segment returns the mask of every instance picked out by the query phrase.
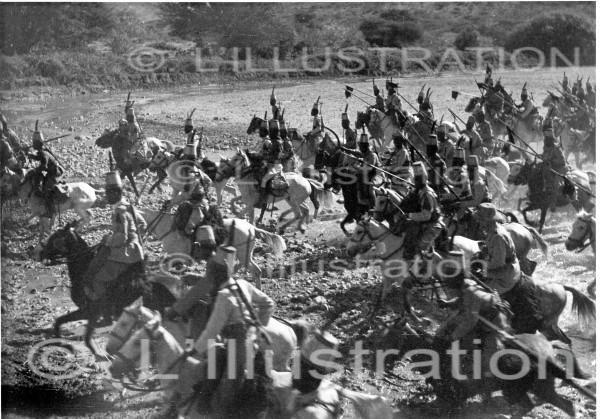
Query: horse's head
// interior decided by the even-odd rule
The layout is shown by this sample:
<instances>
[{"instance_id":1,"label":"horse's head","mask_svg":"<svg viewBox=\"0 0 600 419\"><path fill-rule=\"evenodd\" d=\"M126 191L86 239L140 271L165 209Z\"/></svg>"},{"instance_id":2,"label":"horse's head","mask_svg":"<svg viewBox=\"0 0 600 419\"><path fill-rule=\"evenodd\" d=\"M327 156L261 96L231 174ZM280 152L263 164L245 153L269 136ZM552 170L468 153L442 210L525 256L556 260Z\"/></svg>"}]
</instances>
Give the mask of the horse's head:
<instances>
[{"instance_id":1,"label":"horse's head","mask_svg":"<svg viewBox=\"0 0 600 419\"><path fill-rule=\"evenodd\" d=\"M129 377L137 377L139 373L140 363L142 352L142 340L149 340L151 346L159 339L164 338L165 330L161 324L161 315L156 311L151 319L144 323L143 327L136 331L129 337L127 341L122 344L116 353L117 357L113 361L109 368L109 371L114 379L120 379L126 375ZM149 348L151 352L153 348Z\"/></svg>"},{"instance_id":2,"label":"horse's head","mask_svg":"<svg viewBox=\"0 0 600 419\"><path fill-rule=\"evenodd\" d=\"M346 249L348 256L353 257L360 253L361 254L366 252L375 246L377 240L385 231L386 227L372 218L368 215L364 215L362 219L358 221L353 233L350 239Z\"/></svg>"},{"instance_id":3,"label":"horse's head","mask_svg":"<svg viewBox=\"0 0 600 419\"><path fill-rule=\"evenodd\" d=\"M548 90L548 94L543 101L542 104L543 107L547 107L557 105L560 101L560 97L553 93L549 91Z\"/></svg>"},{"instance_id":4,"label":"horse's head","mask_svg":"<svg viewBox=\"0 0 600 419\"><path fill-rule=\"evenodd\" d=\"M376 221L383 222L389 206L389 200L388 189L381 187L374 187L375 195L375 204L373 208L373 217Z\"/></svg>"},{"instance_id":5,"label":"horse's head","mask_svg":"<svg viewBox=\"0 0 600 419\"><path fill-rule=\"evenodd\" d=\"M480 104L480 98L478 97L473 97L471 98L470 98L464 110L464 111L468 113L472 113L475 109L478 104Z\"/></svg>"},{"instance_id":6,"label":"horse's head","mask_svg":"<svg viewBox=\"0 0 600 419\"><path fill-rule=\"evenodd\" d=\"M36 253L36 260L41 261L48 261L48 264L55 264L60 263L60 259L74 257L81 254L81 252L87 250L87 245L76 231L77 221L72 221L52 234Z\"/></svg>"},{"instance_id":7,"label":"horse's head","mask_svg":"<svg viewBox=\"0 0 600 419\"><path fill-rule=\"evenodd\" d=\"M571 251L582 248L586 245L585 243L588 238L590 239L590 243L595 239L594 235L595 225L595 219L592 214L582 211L576 215L577 216L572 226L571 232L565 243L566 250Z\"/></svg>"},{"instance_id":8,"label":"horse's head","mask_svg":"<svg viewBox=\"0 0 600 419\"><path fill-rule=\"evenodd\" d=\"M259 130L260 127L263 122L263 119L254 115L251 120L247 130L247 134L250 135L254 133Z\"/></svg>"},{"instance_id":9,"label":"horse's head","mask_svg":"<svg viewBox=\"0 0 600 419\"><path fill-rule=\"evenodd\" d=\"M140 297L124 309L117 321L110 332L106 346L106 350L108 354L113 354L120 350L124 344L128 341L135 331L154 318L156 313L149 309L143 306L143 299Z\"/></svg>"},{"instance_id":10,"label":"horse's head","mask_svg":"<svg viewBox=\"0 0 600 419\"><path fill-rule=\"evenodd\" d=\"M531 163L513 162L509 162L510 172L509 171L508 182L509 184L520 185L527 185L527 178L531 171Z\"/></svg>"}]
</instances>

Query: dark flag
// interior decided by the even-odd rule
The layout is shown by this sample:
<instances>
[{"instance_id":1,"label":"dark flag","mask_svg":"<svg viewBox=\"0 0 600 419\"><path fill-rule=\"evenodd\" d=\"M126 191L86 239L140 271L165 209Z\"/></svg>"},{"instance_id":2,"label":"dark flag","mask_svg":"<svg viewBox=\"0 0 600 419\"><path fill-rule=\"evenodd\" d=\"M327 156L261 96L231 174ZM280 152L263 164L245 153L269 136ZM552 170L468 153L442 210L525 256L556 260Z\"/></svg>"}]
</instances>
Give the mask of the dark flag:
<instances>
[{"instance_id":1,"label":"dark flag","mask_svg":"<svg viewBox=\"0 0 600 419\"><path fill-rule=\"evenodd\" d=\"M354 89L350 86L346 85L345 88L346 88L345 92L345 96L346 98L350 98Z\"/></svg>"},{"instance_id":2,"label":"dark flag","mask_svg":"<svg viewBox=\"0 0 600 419\"><path fill-rule=\"evenodd\" d=\"M459 92L457 91L452 91L451 93L452 99L456 100L459 95Z\"/></svg>"}]
</instances>

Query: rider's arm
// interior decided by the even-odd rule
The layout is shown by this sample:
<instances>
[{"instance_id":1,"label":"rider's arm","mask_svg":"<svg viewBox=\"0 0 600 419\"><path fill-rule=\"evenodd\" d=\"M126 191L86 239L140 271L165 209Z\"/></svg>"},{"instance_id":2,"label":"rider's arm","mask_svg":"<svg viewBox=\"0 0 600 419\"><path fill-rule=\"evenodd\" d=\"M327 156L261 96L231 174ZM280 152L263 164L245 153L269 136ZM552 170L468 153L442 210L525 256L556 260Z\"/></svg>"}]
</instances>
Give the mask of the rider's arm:
<instances>
[{"instance_id":1,"label":"rider's arm","mask_svg":"<svg viewBox=\"0 0 600 419\"><path fill-rule=\"evenodd\" d=\"M275 304L273 300L268 296L257 288L250 284L249 290L251 297L252 304L257 310L257 315L261 323L265 325L268 323L273 311Z\"/></svg>"},{"instance_id":2,"label":"rider's arm","mask_svg":"<svg viewBox=\"0 0 600 419\"><path fill-rule=\"evenodd\" d=\"M199 354L201 354L208 350L209 339L215 339L227 323L232 309L234 308L226 294L221 291L218 294L215 302L214 307L205 329L195 343L194 347Z\"/></svg>"},{"instance_id":3,"label":"rider's arm","mask_svg":"<svg viewBox=\"0 0 600 419\"><path fill-rule=\"evenodd\" d=\"M506 248L505 244L500 235L495 235L490 241L488 246L488 250L489 258L487 266L487 274L503 269L506 265Z\"/></svg>"},{"instance_id":4,"label":"rider's arm","mask_svg":"<svg viewBox=\"0 0 600 419\"><path fill-rule=\"evenodd\" d=\"M460 339L473 330L477 324L479 311L480 311L481 303L480 299L475 296L472 292L464 292L463 299L463 304L461 313L459 315L461 321L457 321L457 326L451 334L451 339L452 341Z\"/></svg>"}]
</instances>

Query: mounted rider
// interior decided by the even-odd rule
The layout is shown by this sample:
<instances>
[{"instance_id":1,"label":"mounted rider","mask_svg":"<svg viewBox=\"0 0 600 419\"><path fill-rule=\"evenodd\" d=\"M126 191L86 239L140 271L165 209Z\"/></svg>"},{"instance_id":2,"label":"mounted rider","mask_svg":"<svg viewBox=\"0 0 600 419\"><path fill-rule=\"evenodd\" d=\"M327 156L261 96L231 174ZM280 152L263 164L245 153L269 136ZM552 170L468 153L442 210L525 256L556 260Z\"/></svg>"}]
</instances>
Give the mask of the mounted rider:
<instances>
[{"instance_id":1,"label":"mounted rider","mask_svg":"<svg viewBox=\"0 0 600 419\"><path fill-rule=\"evenodd\" d=\"M542 154L543 166L544 192L549 198L549 207L551 212L556 211L556 202L559 194L559 190L562 178L554 172L565 175L567 172L567 164L562 150L557 146L553 131L552 120L548 117L543 124L544 145Z\"/></svg>"},{"instance_id":2,"label":"mounted rider","mask_svg":"<svg viewBox=\"0 0 600 419\"><path fill-rule=\"evenodd\" d=\"M449 300L438 299L438 303L441 308L448 308L455 311L440 327L436 332L434 339L434 349L442 356L441 369L442 377L450 377L450 364L445 354L453 341L461 341L461 349L472 347L474 339L481 339L481 378L488 376L491 357L502 348L501 337L497 330L510 331L509 319L511 314L507 305L496 292L469 277L463 252L451 251L449 259L457 262L456 266L458 270L454 268L445 273L444 283L451 292L455 292L456 296ZM479 316L487 320L498 329L491 328L481 322ZM485 380L483 386L487 385L490 380ZM493 389L487 389L488 396Z\"/></svg>"},{"instance_id":3,"label":"mounted rider","mask_svg":"<svg viewBox=\"0 0 600 419\"><path fill-rule=\"evenodd\" d=\"M283 170L282 159L283 147L283 143L279 135L279 122L272 118L268 123L269 139L264 141L263 146L263 160L266 166L266 171L261 180L259 186L259 199L257 205L258 208L264 208L267 204L267 199L270 193L273 193L273 186L269 190L268 185L270 181L276 178L285 181L282 174Z\"/></svg>"},{"instance_id":4,"label":"mounted rider","mask_svg":"<svg viewBox=\"0 0 600 419\"><path fill-rule=\"evenodd\" d=\"M106 175L106 201L113 206L111 222L113 231L103 238L101 246L91 262L86 273L84 291L89 300L96 302L106 296L107 289L122 275L135 267L138 274L143 274L143 267L144 253L141 238L146 228L146 223L143 217L123 196L122 182L118 172L111 172Z\"/></svg>"},{"instance_id":5,"label":"mounted rider","mask_svg":"<svg viewBox=\"0 0 600 419\"><path fill-rule=\"evenodd\" d=\"M44 145L44 140L43 135L38 129L38 121L36 121L35 130L32 137L32 147L34 151L28 155L31 159L39 162L39 165L34 169L33 186L35 194L44 199L47 215L51 216L54 212L53 202L59 200L64 197L65 191L58 189L59 179L64 173L64 169L51 152Z\"/></svg>"},{"instance_id":6,"label":"mounted rider","mask_svg":"<svg viewBox=\"0 0 600 419\"><path fill-rule=\"evenodd\" d=\"M443 180L447 170L446 163L438 153L437 134L430 134L427 139L426 148L426 156L429 163L429 173L428 175L430 184L439 197L447 192L447 187Z\"/></svg>"},{"instance_id":7,"label":"mounted rider","mask_svg":"<svg viewBox=\"0 0 600 419\"><path fill-rule=\"evenodd\" d=\"M467 209L476 207L483 203L491 202L491 197L487 186L484 180L481 178L479 170L479 162L477 156L467 156L467 170L470 194L459 202L459 209L456 215L458 220L461 220Z\"/></svg>"},{"instance_id":8,"label":"mounted rider","mask_svg":"<svg viewBox=\"0 0 600 419\"><path fill-rule=\"evenodd\" d=\"M386 102L382 96L379 89L376 85L374 79L373 80L373 93L375 97L375 104L373 107L383 113L385 113Z\"/></svg>"},{"instance_id":9,"label":"mounted rider","mask_svg":"<svg viewBox=\"0 0 600 419\"><path fill-rule=\"evenodd\" d=\"M319 96L313 106L311 110L312 124L312 130L307 133L306 136L307 140L315 141L315 138L322 134L323 129L319 115L319 106L320 96Z\"/></svg>"},{"instance_id":10,"label":"mounted rider","mask_svg":"<svg viewBox=\"0 0 600 419\"><path fill-rule=\"evenodd\" d=\"M483 160L484 158L483 141L478 132L474 130L475 123L475 119L473 115L470 115L467 121L465 130L464 130L459 133L466 135L469 140L468 146L465 147L467 156L474 155ZM464 146L460 141L459 139L460 146Z\"/></svg>"},{"instance_id":11,"label":"mounted rider","mask_svg":"<svg viewBox=\"0 0 600 419\"><path fill-rule=\"evenodd\" d=\"M455 146L451 139L448 136L446 132L446 127L442 125L437 127L436 132L438 143L438 153L445 163L447 168L451 167L455 150Z\"/></svg>"},{"instance_id":12,"label":"mounted rider","mask_svg":"<svg viewBox=\"0 0 600 419\"><path fill-rule=\"evenodd\" d=\"M478 206L477 213L480 224L487 233L486 245L487 265L482 274L487 284L499 293L501 297L509 303L514 314L511 325L516 333L535 333L541 325L542 318L538 301L535 294L535 287L530 277L522 274L516 254L515 246L511 236L502 224L503 218L492 203L483 203Z\"/></svg>"},{"instance_id":13,"label":"mounted rider","mask_svg":"<svg viewBox=\"0 0 600 419\"><path fill-rule=\"evenodd\" d=\"M193 121L193 114L197 108L194 108L188 115L185 121L184 126L184 132L186 135L186 144L196 144L196 150L195 154L198 160L202 160L206 157L203 150L202 145L202 133L198 133L194 126Z\"/></svg>"},{"instance_id":14,"label":"mounted rider","mask_svg":"<svg viewBox=\"0 0 600 419\"><path fill-rule=\"evenodd\" d=\"M442 196L441 197L444 202L455 201L455 194L462 200L468 200L471 196L471 192L467 169L465 165L466 162L465 149L458 147L455 151L451 165L448 171L447 178L448 183L454 194L450 193Z\"/></svg>"},{"instance_id":15,"label":"mounted rider","mask_svg":"<svg viewBox=\"0 0 600 419\"><path fill-rule=\"evenodd\" d=\"M521 99L522 103L517 106L518 111L517 114L517 118L525 123L529 130L533 130L533 123L535 119L538 115L538 110L533 103L530 97L526 87L527 82L523 86L521 94Z\"/></svg>"},{"instance_id":16,"label":"mounted rider","mask_svg":"<svg viewBox=\"0 0 600 419\"><path fill-rule=\"evenodd\" d=\"M410 156L406 146L407 146L408 141L404 135L400 134L395 134L392 139L394 146L393 150L383 159L383 167L386 171L410 182L412 182L412 170ZM407 194L408 189L408 184L394 177L390 177L391 189L403 195Z\"/></svg>"},{"instance_id":17,"label":"mounted rider","mask_svg":"<svg viewBox=\"0 0 600 419\"><path fill-rule=\"evenodd\" d=\"M236 409L236 397L240 397L245 377L245 369L247 361L248 348L255 344L257 336L255 317L263 327L268 324L275 305L272 299L245 280L234 281L232 277L235 270L236 261L236 248L232 246L220 246L209 262L212 270L214 287L212 303L212 310L205 329L195 342L193 348L197 356L204 357L210 349L217 349L216 379L207 379L208 370L202 371L201 393L201 404L208 404L211 394L219 387L223 389L222 395L228 395L229 399L220 401L226 409ZM229 378L229 368L235 371L235 378ZM217 340L222 341L225 345L216 345ZM235 362L234 366L226 364L230 360Z\"/></svg>"},{"instance_id":18,"label":"mounted rider","mask_svg":"<svg viewBox=\"0 0 600 419\"><path fill-rule=\"evenodd\" d=\"M356 172L358 176L358 186L357 190L358 198L358 202L363 205L367 205L370 209L374 206L376 198L375 194L374 185L380 185L383 181L380 173L371 166L381 167L381 163L377 154L372 149L370 145L368 135L363 132L360 137L358 145L359 151L359 156L361 160L356 160L355 163Z\"/></svg>"},{"instance_id":19,"label":"mounted rider","mask_svg":"<svg viewBox=\"0 0 600 419\"><path fill-rule=\"evenodd\" d=\"M485 120L485 115L480 105L478 104L473 113L473 116L477 125L476 130L482 140L482 144L484 148L483 154L491 155L494 148L494 140L492 132L491 124Z\"/></svg>"},{"instance_id":20,"label":"mounted rider","mask_svg":"<svg viewBox=\"0 0 600 419\"><path fill-rule=\"evenodd\" d=\"M444 225L441 219L441 214L436 193L427 183L428 179L427 171L423 162L417 162L412 165L413 166L415 189L401 202L401 207L409 209L405 226L399 227L399 231L406 231L404 250L404 255L406 259L410 260L419 253L425 252L429 252L432 248L434 242L444 228Z\"/></svg>"},{"instance_id":21,"label":"mounted rider","mask_svg":"<svg viewBox=\"0 0 600 419\"><path fill-rule=\"evenodd\" d=\"M394 118L396 125L400 126L400 119L399 114L402 110L402 106L401 101L399 97L396 92L397 87L398 89L398 85L390 80L386 82L387 96L385 100L386 114L391 116Z\"/></svg>"},{"instance_id":22,"label":"mounted rider","mask_svg":"<svg viewBox=\"0 0 600 419\"><path fill-rule=\"evenodd\" d=\"M423 92L424 86L423 86L416 101L419 103L419 111L417 115L418 118L427 123L434 123L433 112L433 107L431 103L430 97L432 93L431 88L428 88L426 93Z\"/></svg>"}]
</instances>

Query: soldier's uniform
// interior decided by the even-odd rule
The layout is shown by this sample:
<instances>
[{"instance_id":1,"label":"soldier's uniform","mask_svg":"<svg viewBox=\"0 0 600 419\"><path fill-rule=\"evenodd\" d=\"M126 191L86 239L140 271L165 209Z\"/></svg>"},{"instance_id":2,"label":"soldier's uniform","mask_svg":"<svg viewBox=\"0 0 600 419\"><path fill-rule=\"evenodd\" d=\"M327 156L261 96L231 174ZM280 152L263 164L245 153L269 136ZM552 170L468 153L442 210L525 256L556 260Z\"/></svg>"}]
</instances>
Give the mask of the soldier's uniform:
<instances>
[{"instance_id":1,"label":"soldier's uniform","mask_svg":"<svg viewBox=\"0 0 600 419\"><path fill-rule=\"evenodd\" d=\"M269 121L269 142L265 142L263 145L263 157L266 164L266 172L262 178L260 185L260 190L259 207L266 205L266 199L268 195L267 190L267 185L270 179L283 172L282 158L283 148L283 143L279 135L279 122L273 119Z\"/></svg>"},{"instance_id":2,"label":"soldier's uniform","mask_svg":"<svg viewBox=\"0 0 600 419\"><path fill-rule=\"evenodd\" d=\"M553 170L561 174L567 174L567 165L566 160L562 151L556 144L555 138L553 134L551 121L547 120L544 123L544 145L542 154L543 166L544 193L548 195L550 199L550 209L553 213L556 208L556 202L558 197L560 184L562 179L556 174L551 171Z\"/></svg>"},{"instance_id":3,"label":"soldier's uniform","mask_svg":"<svg viewBox=\"0 0 600 419\"><path fill-rule=\"evenodd\" d=\"M411 236L407 233L405 241L405 255L408 259L412 257L411 252L421 252L430 250L436 238L438 237L444 226L442 220L436 193L427 183L428 174L422 161L412 164L414 173L416 189L405 198L402 202L409 201L415 211L408 213L408 221L418 226L418 229L412 228L413 234Z\"/></svg>"},{"instance_id":4,"label":"soldier's uniform","mask_svg":"<svg viewBox=\"0 0 600 419\"><path fill-rule=\"evenodd\" d=\"M358 175L358 201L361 205L365 205L372 209L375 203L375 192L372 184L382 184L382 179L380 173L370 166L380 167L381 165L378 155L371 149L367 134L362 133L358 143L362 161L355 160L355 165Z\"/></svg>"},{"instance_id":5,"label":"soldier's uniform","mask_svg":"<svg viewBox=\"0 0 600 419\"><path fill-rule=\"evenodd\" d=\"M461 252L451 252L451 256L456 255L452 260L457 260L462 268L462 272L454 275L447 280L448 287L456 290L459 295L450 301L439 300L441 306L456 310L454 314L449 316L436 332L434 340L434 348L438 350L441 356L449 346L451 342L467 338L462 342L461 347L468 347L472 345L473 339L477 338L481 339L482 350L481 367L482 376L489 376L489 366L492 355L502 348L500 335L498 330L509 330L509 311L498 294L489 290L470 278L464 278L465 267L464 256ZM444 377L448 372L448 363L445 356L441 363ZM492 323L497 329L491 328L480 321L479 316Z\"/></svg>"},{"instance_id":6,"label":"soldier's uniform","mask_svg":"<svg viewBox=\"0 0 600 419\"><path fill-rule=\"evenodd\" d=\"M445 200L453 200L456 198L454 194L462 199L468 199L471 195L470 182L469 184L468 173L465 166L466 158L464 149L460 147L455 149L454 155L450 169L448 170L447 179L450 186L454 192L442 197Z\"/></svg>"},{"instance_id":7,"label":"soldier's uniform","mask_svg":"<svg viewBox=\"0 0 600 419\"><path fill-rule=\"evenodd\" d=\"M307 137L312 139L321 134L323 127L321 126L321 122L319 116L319 104L320 96L312 107L311 111L311 115L313 119L312 122L312 130L307 133Z\"/></svg>"},{"instance_id":8,"label":"soldier's uniform","mask_svg":"<svg viewBox=\"0 0 600 419\"><path fill-rule=\"evenodd\" d=\"M394 148L387 158L383 167L385 170L397 176L410 182L412 182L412 171L410 157L408 151L405 146L406 140L402 135L393 137ZM408 191L408 184L394 177L390 177L391 188L402 195L405 195Z\"/></svg>"},{"instance_id":9,"label":"soldier's uniform","mask_svg":"<svg viewBox=\"0 0 600 419\"><path fill-rule=\"evenodd\" d=\"M536 109L533 103L529 97L528 92L526 86L526 82L522 88L521 97L522 103L517 107L520 109L517 115L519 119L525 121L528 127L530 126L530 117L536 113Z\"/></svg>"},{"instance_id":10,"label":"soldier's uniform","mask_svg":"<svg viewBox=\"0 0 600 419\"><path fill-rule=\"evenodd\" d=\"M388 82L388 94L385 100L385 104L386 108L388 114L393 115L402 112L402 106L401 101L395 90L398 86L398 85L394 83Z\"/></svg>"},{"instance_id":11,"label":"soldier's uniform","mask_svg":"<svg viewBox=\"0 0 600 419\"><path fill-rule=\"evenodd\" d=\"M457 214L457 219L460 220L463 216L468 208L472 208L476 207L482 203L491 202L491 198L486 183L481 177L479 171L479 162L476 156L469 156L467 159L467 170L470 189L470 195L464 200L460 200L460 208Z\"/></svg>"},{"instance_id":12,"label":"soldier's uniform","mask_svg":"<svg viewBox=\"0 0 600 419\"><path fill-rule=\"evenodd\" d=\"M242 293L255 312L262 326L267 324L274 308L274 303L272 299L245 280L238 280L237 284L232 278L235 263L236 249L232 246L227 247L221 246L211 260L217 265L225 268L225 270L216 272L215 284L217 288L211 315L204 330L194 344L195 351L202 356L214 345L219 336L226 345L235 344L234 357L227 357L227 349L218 350L217 357L217 377L216 382L206 383L214 389L219 384L228 388L221 393L232 398L228 400L220 400L223 405L233 408L242 388L245 376L247 345L252 345L256 339L256 331L252 317L246 305L240 295ZM235 379L228 379L227 372L228 368L225 364L229 361L235 361Z\"/></svg>"},{"instance_id":13,"label":"soldier's uniform","mask_svg":"<svg viewBox=\"0 0 600 419\"><path fill-rule=\"evenodd\" d=\"M28 155L34 160L38 161L39 165L35 169L35 184L37 189L36 194L44 199L48 215L52 215L53 211L53 199L55 194L54 189L58 183L58 179L65 173L63 168L54 157L43 145L43 134L38 129L38 123L36 120L36 128L32 138L32 146L36 153Z\"/></svg>"},{"instance_id":14,"label":"soldier's uniform","mask_svg":"<svg viewBox=\"0 0 600 419\"><path fill-rule=\"evenodd\" d=\"M487 149L487 153L489 156L492 152L494 147L494 140L490 123L485 120L485 116L483 110L479 107L473 114L475 121L477 125L476 130L480 137L482 141L482 145Z\"/></svg>"},{"instance_id":15,"label":"soldier's uniform","mask_svg":"<svg viewBox=\"0 0 600 419\"><path fill-rule=\"evenodd\" d=\"M431 167L428 174L430 184L436 193L441 196L447 192L447 188L443 180L447 170L446 164L445 162L438 153L437 134L430 134L427 139L426 150L426 154Z\"/></svg>"},{"instance_id":16,"label":"soldier's uniform","mask_svg":"<svg viewBox=\"0 0 600 419\"><path fill-rule=\"evenodd\" d=\"M379 89L374 83L374 80L373 82L373 91L375 98L375 103L374 108L384 113L385 113L386 106L386 102L384 98L383 98Z\"/></svg>"},{"instance_id":17,"label":"soldier's uniform","mask_svg":"<svg viewBox=\"0 0 600 419\"><path fill-rule=\"evenodd\" d=\"M483 143L482 139L478 133L474 130L475 120L474 116L469 116L466 127L467 128L460 133L467 136L469 140L469 144L465 147L467 156L473 155L477 156L480 160L484 159L483 147Z\"/></svg>"},{"instance_id":18,"label":"soldier's uniform","mask_svg":"<svg viewBox=\"0 0 600 419\"><path fill-rule=\"evenodd\" d=\"M135 114L134 108L132 106L127 108L126 114L127 126L127 137L128 143L130 147L134 145L138 142L141 137L141 130Z\"/></svg>"},{"instance_id":19,"label":"soldier's uniform","mask_svg":"<svg viewBox=\"0 0 600 419\"><path fill-rule=\"evenodd\" d=\"M512 326L516 333L534 333L541 328L543 317L540 311L539 302L536 296L536 289L530 277L522 274L518 260L516 256L515 246L510 234L500 223L502 219L492 203L484 203L479 205L477 215L487 233L486 245L487 249L487 269L483 274L488 285L499 293L510 305L513 313Z\"/></svg>"},{"instance_id":20,"label":"soldier's uniform","mask_svg":"<svg viewBox=\"0 0 600 419\"><path fill-rule=\"evenodd\" d=\"M186 144L195 144L195 159L197 158L199 162L206 157L203 150L202 145L202 139L200 135L194 127L192 118L195 108L194 108L187 117L184 124L184 132L186 135ZM188 153L191 154L191 151Z\"/></svg>"},{"instance_id":21,"label":"soldier's uniform","mask_svg":"<svg viewBox=\"0 0 600 419\"><path fill-rule=\"evenodd\" d=\"M93 301L98 301L106 295L106 289L133 265L143 262L144 254L140 238L146 228L146 223L142 215L131 206L122 196L122 183L118 172L107 173L106 183L107 199L114 206L111 220L112 226L112 232L104 237L101 248L91 262L85 277L85 285L84 290L88 298Z\"/></svg>"},{"instance_id":22,"label":"soldier's uniform","mask_svg":"<svg viewBox=\"0 0 600 419\"><path fill-rule=\"evenodd\" d=\"M438 153L442 159L445 163L447 168L451 167L454 156L455 146L448 136L447 137L445 129L442 125L436 129L437 134L438 144Z\"/></svg>"}]
</instances>

